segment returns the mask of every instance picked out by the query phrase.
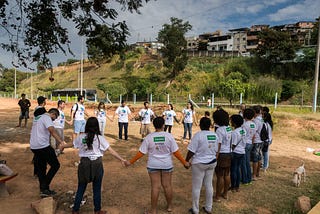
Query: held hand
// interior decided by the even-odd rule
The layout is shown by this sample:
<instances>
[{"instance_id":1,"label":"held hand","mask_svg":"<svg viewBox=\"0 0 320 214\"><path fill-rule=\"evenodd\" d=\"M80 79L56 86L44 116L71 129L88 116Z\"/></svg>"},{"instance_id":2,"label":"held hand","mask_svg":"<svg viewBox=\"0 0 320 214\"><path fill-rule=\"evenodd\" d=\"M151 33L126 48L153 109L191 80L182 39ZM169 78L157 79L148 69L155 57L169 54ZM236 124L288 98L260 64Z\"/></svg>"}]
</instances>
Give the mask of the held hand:
<instances>
[{"instance_id":1,"label":"held hand","mask_svg":"<svg viewBox=\"0 0 320 214\"><path fill-rule=\"evenodd\" d=\"M184 166L186 169L189 169L191 165L188 161Z\"/></svg>"},{"instance_id":2,"label":"held hand","mask_svg":"<svg viewBox=\"0 0 320 214\"><path fill-rule=\"evenodd\" d=\"M124 166L128 167L129 166L132 164L128 161L126 159L124 162Z\"/></svg>"}]
</instances>

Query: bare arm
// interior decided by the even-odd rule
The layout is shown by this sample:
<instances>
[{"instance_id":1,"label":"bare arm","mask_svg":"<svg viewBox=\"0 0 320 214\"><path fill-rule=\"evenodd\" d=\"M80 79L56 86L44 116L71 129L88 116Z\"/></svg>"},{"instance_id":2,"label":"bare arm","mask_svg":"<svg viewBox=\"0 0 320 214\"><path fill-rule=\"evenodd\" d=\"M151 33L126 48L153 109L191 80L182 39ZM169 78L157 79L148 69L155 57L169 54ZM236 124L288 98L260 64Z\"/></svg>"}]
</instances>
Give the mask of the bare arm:
<instances>
[{"instance_id":1,"label":"bare arm","mask_svg":"<svg viewBox=\"0 0 320 214\"><path fill-rule=\"evenodd\" d=\"M119 160L124 164L124 163L126 160L121 157L117 152L110 147L109 146L108 150L113 156Z\"/></svg>"},{"instance_id":2,"label":"bare arm","mask_svg":"<svg viewBox=\"0 0 320 214\"><path fill-rule=\"evenodd\" d=\"M58 148L63 150L64 146L66 143L66 142L62 140L55 130L53 126L49 126L51 127L48 127L48 131L50 132L51 136L52 136L58 141L60 145L59 146L59 147L61 148Z\"/></svg>"}]
</instances>

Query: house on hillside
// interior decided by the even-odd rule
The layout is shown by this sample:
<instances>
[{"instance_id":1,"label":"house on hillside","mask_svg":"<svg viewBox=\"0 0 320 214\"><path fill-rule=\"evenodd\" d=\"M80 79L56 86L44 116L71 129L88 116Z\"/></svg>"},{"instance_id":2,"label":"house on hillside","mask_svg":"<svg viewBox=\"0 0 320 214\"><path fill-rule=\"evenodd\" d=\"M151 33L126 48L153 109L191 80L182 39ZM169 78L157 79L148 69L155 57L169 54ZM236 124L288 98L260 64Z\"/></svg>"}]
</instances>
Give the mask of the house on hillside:
<instances>
[{"instance_id":1,"label":"house on hillside","mask_svg":"<svg viewBox=\"0 0 320 214\"><path fill-rule=\"evenodd\" d=\"M236 29L233 29L229 30L233 38L233 43L232 48L233 46L232 50L235 51L240 52L238 53L243 53L247 52L247 32L251 29L247 28L240 28Z\"/></svg>"},{"instance_id":2,"label":"house on hillside","mask_svg":"<svg viewBox=\"0 0 320 214\"><path fill-rule=\"evenodd\" d=\"M199 38L197 36L193 36L191 37L187 37L185 38L187 42L187 50L190 51L197 51L198 49L199 42Z\"/></svg>"},{"instance_id":3,"label":"house on hillside","mask_svg":"<svg viewBox=\"0 0 320 214\"><path fill-rule=\"evenodd\" d=\"M269 28L269 25L254 25L250 27L250 29L247 33L247 44L246 48L247 52L251 52L257 48L259 43L259 41L258 36L261 31Z\"/></svg>"},{"instance_id":4,"label":"house on hillside","mask_svg":"<svg viewBox=\"0 0 320 214\"><path fill-rule=\"evenodd\" d=\"M232 34L228 34L228 35L215 36L209 37L207 45L207 50L210 51L232 51L233 49L233 39Z\"/></svg>"}]
</instances>

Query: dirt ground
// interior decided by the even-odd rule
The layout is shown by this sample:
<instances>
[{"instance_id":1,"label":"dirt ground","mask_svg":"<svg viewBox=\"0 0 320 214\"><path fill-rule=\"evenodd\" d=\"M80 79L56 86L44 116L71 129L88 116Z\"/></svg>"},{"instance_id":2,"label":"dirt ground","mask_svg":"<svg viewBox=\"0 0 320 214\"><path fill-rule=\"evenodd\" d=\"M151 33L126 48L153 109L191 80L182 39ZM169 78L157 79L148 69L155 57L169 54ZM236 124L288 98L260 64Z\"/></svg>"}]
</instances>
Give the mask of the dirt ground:
<instances>
[{"instance_id":1,"label":"dirt ground","mask_svg":"<svg viewBox=\"0 0 320 214\"><path fill-rule=\"evenodd\" d=\"M305 152L307 147L315 148L320 147L318 143L301 139L295 139L295 132L305 125L293 120L287 120L287 126L280 131L275 128L273 144L271 145L270 172L262 175L262 180L248 187L241 187L240 193L230 193L229 199L213 205L213 213L278 213L280 205L276 204L276 208L269 204L265 205L251 203L251 198L260 197L261 192L256 191L268 182L270 188L274 188L273 192L267 193L272 195L272 200L277 200L277 192L282 185L287 191L291 201L297 192L291 195L290 191L296 191L290 182L293 170L304 160L310 180L319 179L319 169L320 157ZM30 129L32 124L32 117L28 122L27 128L15 128L18 122L19 108L17 104L17 99L0 98L0 159L6 159L9 167L20 174L17 177L7 182L10 197L0 199L0 214L32 214L36 212L30 207L31 202L39 200L38 180L33 177L33 166L31 162L33 155L29 148ZM132 166L128 168L123 167L119 161L114 158L107 152L103 158L105 171L103 183L102 202L102 208L113 214L137 214L142 213L149 208L150 200L150 183L146 168L146 157L142 158ZM79 159L76 150L70 148L65 150L64 154L59 156L61 166L50 187L59 193L54 198L58 201L57 213L71 213L70 206L73 200L72 196L77 186L77 168L75 164ZM173 213L186 213L191 206L191 171L183 168L179 161L174 158L175 168L173 175L174 199L174 208ZM129 122L129 142L117 140L117 122L107 121L105 136L115 150L124 157L130 159L137 151L140 145L139 122ZM172 131L184 156L188 145L180 143L184 127L175 124ZM91 185L88 185L86 196L87 202L81 208L81 213L92 213L93 207ZM161 193L158 205L160 214L166 212L165 196ZM67 142L71 143L72 128L67 125L65 133ZM65 111L68 116L72 104L68 104ZM55 107L55 103L48 102L47 109ZM194 126L193 132L199 131L199 127ZM31 110L36 106L36 102L32 102ZM306 191L301 186L298 193ZM109 116L113 115L113 111L108 111ZM204 198L202 192L201 203ZM29 115L34 115L32 110ZM94 112L91 108L88 112ZM317 122L313 126L319 126ZM305 189L311 187L306 185Z\"/></svg>"}]
</instances>

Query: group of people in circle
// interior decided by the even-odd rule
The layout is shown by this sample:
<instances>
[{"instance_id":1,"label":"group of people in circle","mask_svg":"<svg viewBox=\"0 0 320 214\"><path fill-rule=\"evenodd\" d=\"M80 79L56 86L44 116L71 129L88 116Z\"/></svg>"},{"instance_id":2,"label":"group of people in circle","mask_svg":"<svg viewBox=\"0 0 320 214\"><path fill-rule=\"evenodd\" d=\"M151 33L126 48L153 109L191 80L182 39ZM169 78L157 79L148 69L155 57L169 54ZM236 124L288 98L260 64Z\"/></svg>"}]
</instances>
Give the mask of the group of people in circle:
<instances>
[{"instance_id":1,"label":"group of people in circle","mask_svg":"<svg viewBox=\"0 0 320 214\"><path fill-rule=\"evenodd\" d=\"M187 212L197 214L201 210L206 213L211 213L213 208L213 202L219 202L223 199L228 199L228 191L239 192L241 182L245 185L249 185L260 178L260 168L267 170L269 163L269 150L262 152L262 142L260 138L260 133L264 123L269 131L269 141L271 145L273 124L267 108L263 109L259 105L244 109L238 114L230 115L224 109L220 108L212 113L213 124L209 115L207 114L199 120L200 129L192 136L192 123L198 124L192 102L188 102L187 107L182 110L184 127L183 140L188 136L190 140L187 147L187 153L184 159L174 137L171 133L174 119L179 125L180 123L171 103L161 116L156 116L149 106L149 102L144 102L144 107L138 113L141 118L141 125L140 132L142 136L142 142L137 153L128 161L111 148L110 143L103 137L107 117L111 122L118 115L119 139L122 139L122 129L124 129L124 140L128 140L128 123L131 112L124 102L117 108L113 117L108 117L104 104L100 103L95 111L95 116L89 117L83 125L81 121L87 113L83 104L83 99L81 96L72 108L71 113L71 120L67 122L74 125L73 147L79 150L80 162L78 168L78 186L72 211L73 214L78 214L82 198L88 183L93 182L94 214L103 214L107 212L101 209L101 188L104 171L102 157L107 150L125 166L133 165L139 159L146 155L148 156L147 169L151 184L151 208L149 213L157 214L157 204L161 187L163 188L167 204L167 211L172 212L174 208L172 203L173 195L172 181L173 165L172 155L176 157L183 165L187 169L191 168L192 174L192 206ZM54 108L45 113L50 120L45 118L40 126L42 116L38 115L37 122L31 127L39 132L39 126L43 127L44 132L48 129L50 134L57 140L60 153L67 146L62 137L54 133L50 127L54 127L54 122L64 113ZM44 142L32 135L36 131L31 131L30 145L33 152L37 156L35 166L51 164L53 160L46 160L41 152L45 149L48 154L53 152L47 148L51 145ZM48 187L51 181L60 166L47 173L41 172L39 177L40 191L45 196L50 196L56 193ZM200 192L203 185L205 189L205 205L199 206ZM216 187L213 187L214 173L216 177ZM151 123L153 124L155 131L151 131ZM36 147L32 146L37 144L45 146ZM40 158L43 163L39 164Z\"/></svg>"}]
</instances>

